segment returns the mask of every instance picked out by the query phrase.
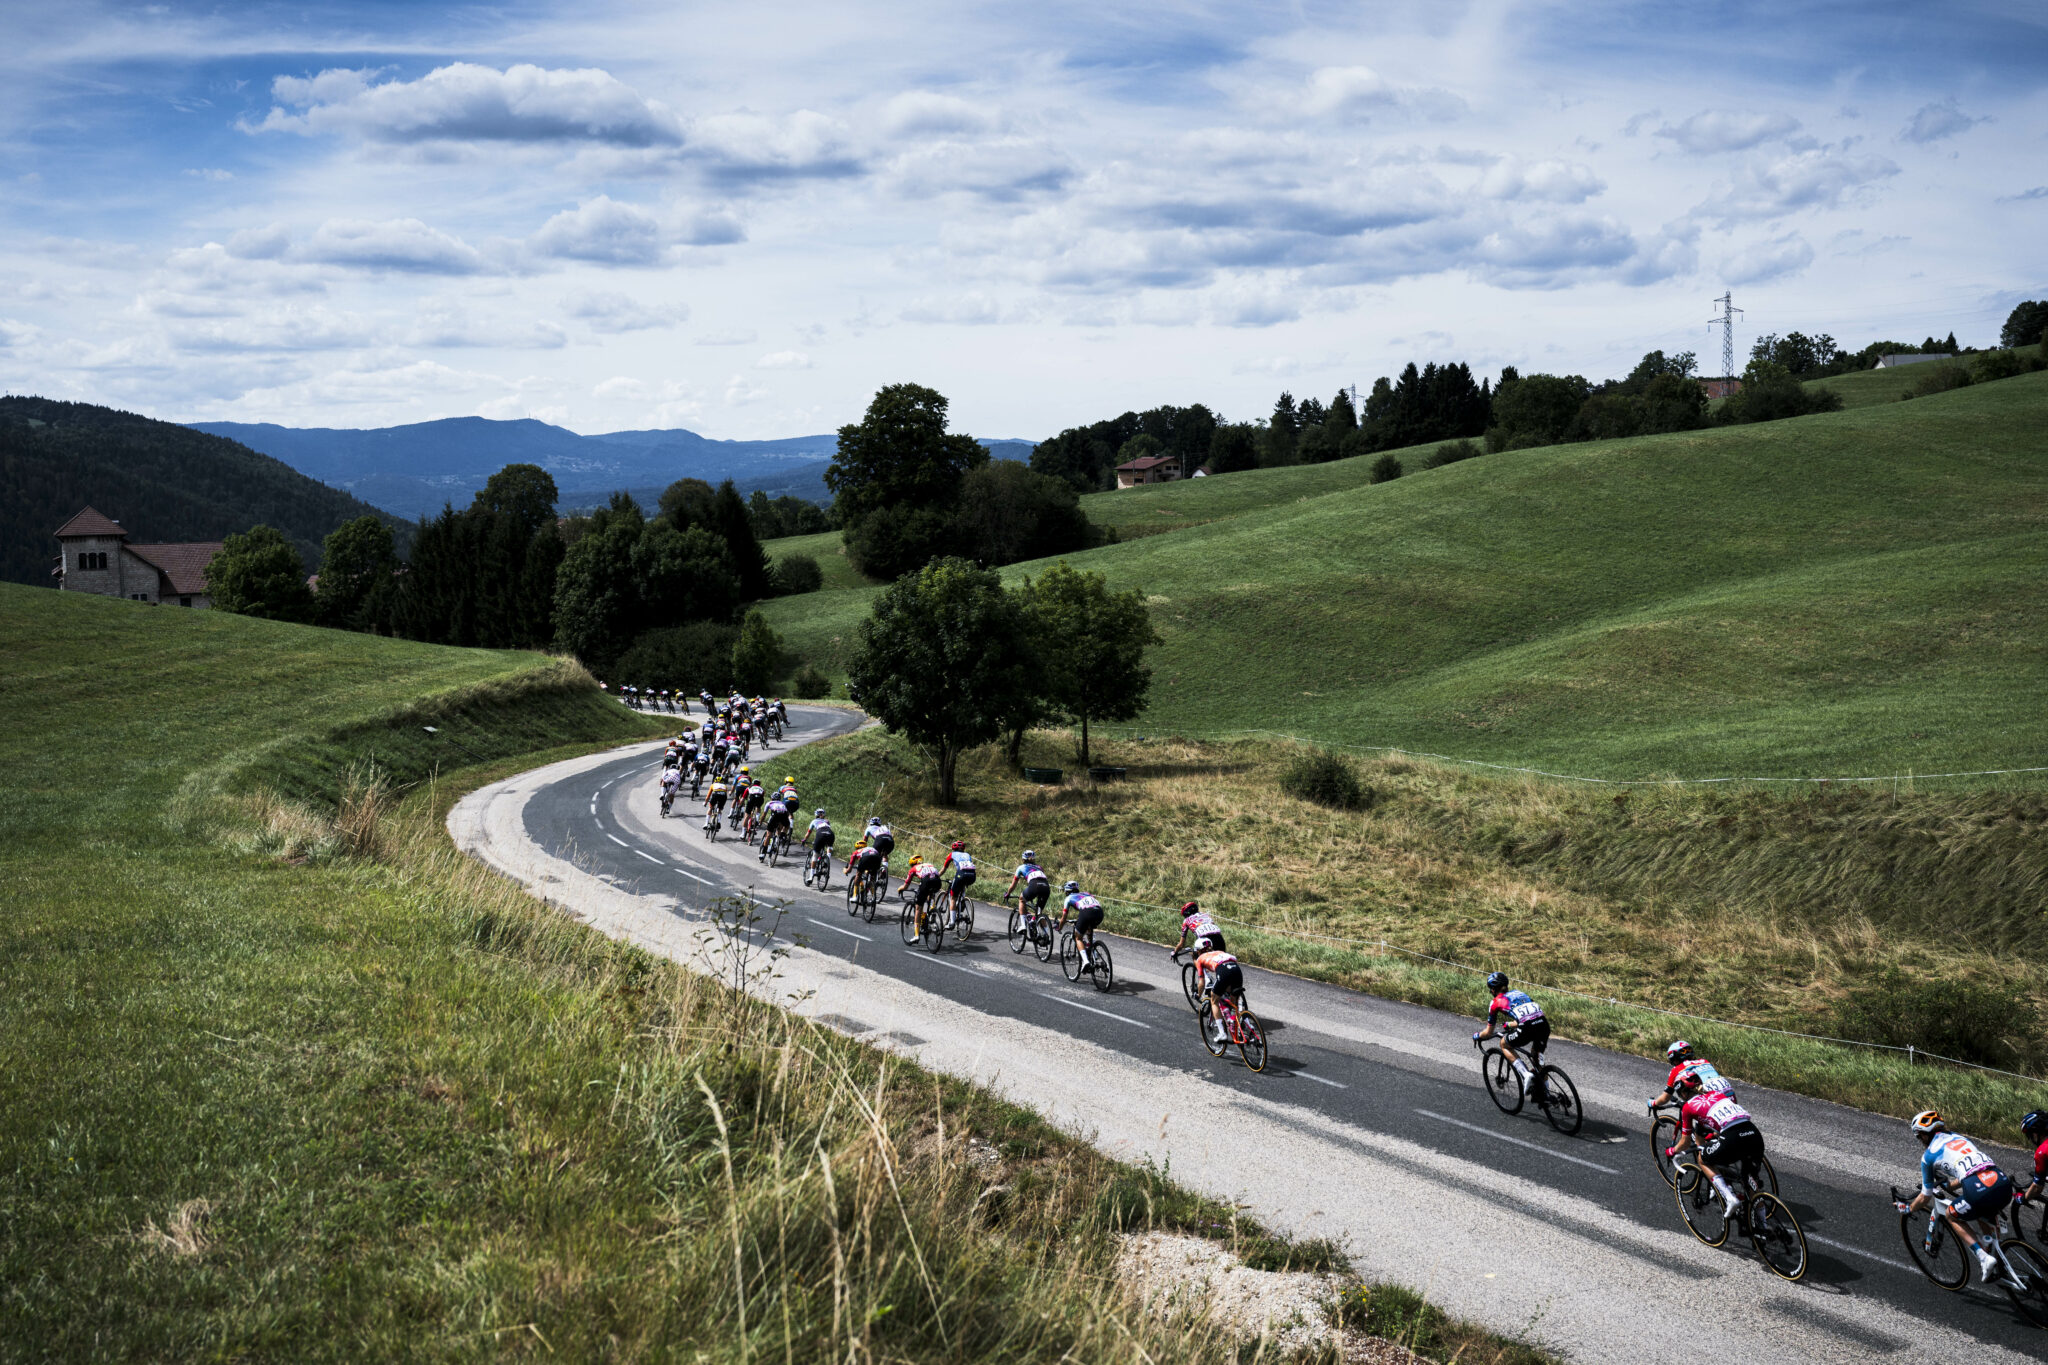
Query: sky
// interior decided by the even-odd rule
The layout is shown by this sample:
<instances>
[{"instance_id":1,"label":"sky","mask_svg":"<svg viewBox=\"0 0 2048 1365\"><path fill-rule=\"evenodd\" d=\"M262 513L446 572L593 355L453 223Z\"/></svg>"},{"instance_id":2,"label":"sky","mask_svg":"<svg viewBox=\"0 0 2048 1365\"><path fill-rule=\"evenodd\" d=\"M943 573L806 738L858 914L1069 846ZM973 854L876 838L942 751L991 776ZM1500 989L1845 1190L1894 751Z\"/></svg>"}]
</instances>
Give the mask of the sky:
<instances>
[{"instance_id":1,"label":"sky","mask_svg":"<svg viewBox=\"0 0 2048 1365\"><path fill-rule=\"evenodd\" d=\"M1135 408L1203 402L1232 419L1263 418L1281 390L1323 398L1425 360L1614 378L1650 349L1699 352L1705 373L1720 372L1715 299L1732 292L1738 369L1758 334L1825 331L1845 346L1946 335L1990 345L2012 304L2048 291L2048 7L2038 0L1649 6L1636 3L1146 3L696 5L667 2L54 4L9 0L0 63L0 390L109 404L163 418L359 428L462 415L541 418L581 432L680 426L723 439L797 436L855 421L880 385L914 380L948 396L955 430L1034 439Z\"/></svg>"}]
</instances>

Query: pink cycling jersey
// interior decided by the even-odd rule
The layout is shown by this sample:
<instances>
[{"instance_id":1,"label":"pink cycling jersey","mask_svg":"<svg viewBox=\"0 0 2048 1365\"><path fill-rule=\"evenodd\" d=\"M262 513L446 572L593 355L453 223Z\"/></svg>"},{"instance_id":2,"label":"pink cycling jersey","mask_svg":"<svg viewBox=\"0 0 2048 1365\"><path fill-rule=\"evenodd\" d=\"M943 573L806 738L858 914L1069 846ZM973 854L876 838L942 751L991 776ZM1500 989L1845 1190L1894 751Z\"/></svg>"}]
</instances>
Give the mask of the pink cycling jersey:
<instances>
[{"instance_id":1,"label":"pink cycling jersey","mask_svg":"<svg viewBox=\"0 0 2048 1365\"><path fill-rule=\"evenodd\" d=\"M1696 1095L1685 1103L1680 1112L1680 1132L1693 1134L1696 1139L1709 1139L1719 1135L1735 1124L1752 1121L1750 1115L1733 1097L1723 1093L1706 1092Z\"/></svg>"}]
</instances>

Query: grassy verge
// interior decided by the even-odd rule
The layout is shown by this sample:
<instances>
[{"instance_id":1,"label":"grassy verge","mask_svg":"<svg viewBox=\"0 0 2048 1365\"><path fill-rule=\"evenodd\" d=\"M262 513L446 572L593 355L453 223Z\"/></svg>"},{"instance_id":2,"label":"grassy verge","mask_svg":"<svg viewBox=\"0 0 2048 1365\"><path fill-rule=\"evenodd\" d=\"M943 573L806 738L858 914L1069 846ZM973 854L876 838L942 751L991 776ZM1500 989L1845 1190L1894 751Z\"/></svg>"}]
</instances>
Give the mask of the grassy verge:
<instances>
[{"instance_id":1,"label":"grassy verge","mask_svg":"<svg viewBox=\"0 0 2048 1365\"><path fill-rule=\"evenodd\" d=\"M461 791L548 759L598 749L655 729L537 657L450 650L12 588L0 590L1 697L13 722L1 736L0 875L11 913L0 921L0 1067L29 1082L0 1091L0 1360L76 1358L478 1359L516 1354L697 1360L1230 1360L1237 1345L1200 1324L1151 1320L1106 1281L1118 1233L1159 1226L1227 1240L1255 1266L1335 1266L1333 1248L1289 1243L1151 1173L1118 1166L1020 1109L897 1061L566 921L450 849L440 822ZM1526 1349L1468 1333L1461 1360L1532 1361ZM458 736L487 761L451 771L437 745ZM117 695L100 686L111 657L148 685Z\"/></svg>"},{"instance_id":2,"label":"grassy verge","mask_svg":"<svg viewBox=\"0 0 2048 1365\"><path fill-rule=\"evenodd\" d=\"M1606 791L1487 776L1403 757L1354 762L1370 808L1340 812L1285 796L1278 779L1300 751L1287 744L1104 740L1095 761L1127 767L1126 782L1041 787L1019 781L987 750L963 762L961 808L937 808L923 766L903 743L874 730L798 751L790 760L805 792L850 825L876 807L903 832L958 838L998 869L1028 845L1057 876L1135 903L1112 906L1112 929L1167 944L1179 934L1170 906L1190 896L1235 921L1233 944L1253 963L1472 1015L1484 1005L1475 975L1376 947L1382 942L1595 997L1544 996L1564 1035L1654 1057L1674 1035L1705 1045L1727 1070L1758 1082L1901 1116L1932 1104L1982 1132L2015 1140L2018 1115L2039 1104L2044 1086L1870 1051L1658 1016L1629 1002L1792 1031L1915 1045L2036 1074L2048 1060L2048 992L2041 987L2040 894L2048 882L2048 808L2038 794L1841 790ZM1026 763L1073 769L1071 736L1040 733L1027 738Z\"/></svg>"}]
</instances>

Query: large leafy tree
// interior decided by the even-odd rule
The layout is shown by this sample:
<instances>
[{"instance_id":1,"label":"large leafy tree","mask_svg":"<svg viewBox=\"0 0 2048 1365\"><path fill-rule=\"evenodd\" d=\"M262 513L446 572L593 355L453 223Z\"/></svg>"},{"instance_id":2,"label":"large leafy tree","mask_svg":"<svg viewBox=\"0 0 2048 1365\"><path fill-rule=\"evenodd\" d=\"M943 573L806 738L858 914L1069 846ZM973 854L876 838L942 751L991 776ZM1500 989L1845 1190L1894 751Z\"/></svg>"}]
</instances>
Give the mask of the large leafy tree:
<instances>
[{"instance_id":1,"label":"large leafy tree","mask_svg":"<svg viewBox=\"0 0 2048 1365\"><path fill-rule=\"evenodd\" d=\"M2000 343L2003 347L2015 349L2048 341L2048 301L2028 300L2018 304L2009 315L2001 330Z\"/></svg>"},{"instance_id":2,"label":"large leafy tree","mask_svg":"<svg viewBox=\"0 0 2048 1365\"><path fill-rule=\"evenodd\" d=\"M391 527L385 520L371 514L348 521L325 538L315 597L315 618L320 624L361 631L375 631L386 626L397 563Z\"/></svg>"},{"instance_id":3,"label":"large leafy tree","mask_svg":"<svg viewBox=\"0 0 2048 1365\"><path fill-rule=\"evenodd\" d=\"M1077 551L1087 547L1089 524L1079 505L1079 497L1067 482L1012 460L995 460L971 472L964 478L954 525L960 542L976 562L990 567Z\"/></svg>"},{"instance_id":4,"label":"large leafy tree","mask_svg":"<svg viewBox=\"0 0 2048 1365\"><path fill-rule=\"evenodd\" d=\"M1040 688L1051 707L1080 726L1080 761L1090 763L1090 722L1133 719L1145 709L1152 672L1144 663L1144 652L1159 640L1139 591L1111 591L1103 574L1077 570L1063 560L1034 579L1027 579L1018 594L1031 638L1056 643L1039 662Z\"/></svg>"},{"instance_id":5,"label":"large leafy tree","mask_svg":"<svg viewBox=\"0 0 2048 1365\"><path fill-rule=\"evenodd\" d=\"M844 523L872 514L932 506L952 497L966 471L988 462L987 450L967 434L946 432L948 400L933 389L909 383L886 386L876 393L861 422L840 428L836 455L824 478Z\"/></svg>"},{"instance_id":6,"label":"large leafy tree","mask_svg":"<svg viewBox=\"0 0 2048 1365\"><path fill-rule=\"evenodd\" d=\"M732 686L748 694L757 695L767 691L781 667L783 648L781 639L758 610L749 610L743 622L731 654Z\"/></svg>"},{"instance_id":7,"label":"large leafy tree","mask_svg":"<svg viewBox=\"0 0 2048 1365\"><path fill-rule=\"evenodd\" d=\"M628 495L614 494L610 506L593 514L590 527L567 552L557 576L554 609L556 647L575 655L602 675L611 671L643 625L645 612L634 563L634 552L646 526L638 505Z\"/></svg>"},{"instance_id":8,"label":"large leafy tree","mask_svg":"<svg viewBox=\"0 0 2048 1365\"><path fill-rule=\"evenodd\" d=\"M956 767L963 750L997 739L1029 690L1033 660L1026 655L1023 621L1017 601L1004 590L997 574L958 559L943 558L895 582L879 596L868 618L861 623L848 674L851 687L865 709L891 731L905 736L931 759L937 771L939 802L950 805L957 801Z\"/></svg>"},{"instance_id":9,"label":"large leafy tree","mask_svg":"<svg viewBox=\"0 0 2048 1365\"><path fill-rule=\"evenodd\" d=\"M313 602L299 550L278 529L259 524L244 534L230 534L205 571L206 584L216 608L239 614L304 623L312 618Z\"/></svg>"},{"instance_id":10,"label":"large leafy tree","mask_svg":"<svg viewBox=\"0 0 2048 1365\"><path fill-rule=\"evenodd\" d=\"M737 492L733 481L727 479L716 489L708 525L725 541L730 562L739 580L742 600L757 601L772 595L769 562L757 539L746 503Z\"/></svg>"}]
</instances>

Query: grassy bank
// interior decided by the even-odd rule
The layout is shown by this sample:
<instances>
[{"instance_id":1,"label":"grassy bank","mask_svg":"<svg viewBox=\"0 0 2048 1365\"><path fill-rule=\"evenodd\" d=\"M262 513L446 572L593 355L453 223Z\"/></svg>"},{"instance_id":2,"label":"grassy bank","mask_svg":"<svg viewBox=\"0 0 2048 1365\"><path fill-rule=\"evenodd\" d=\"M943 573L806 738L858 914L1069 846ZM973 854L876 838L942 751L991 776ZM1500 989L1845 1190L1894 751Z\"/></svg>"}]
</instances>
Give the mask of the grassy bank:
<instances>
[{"instance_id":1,"label":"grassy bank","mask_svg":"<svg viewBox=\"0 0 2048 1365\"><path fill-rule=\"evenodd\" d=\"M1169 907L1191 896L1234 921L1234 944L1252 962L1471 1015L1484 1004L1476 976L1370 946L1389 944L1595 997L1545 996L1565 1035L1654 1057L1677 1034L1706 1045L1735 1075L1880 1112L1907 1114L1932 1104L2006 1140L2048 1086L1908 1062L1904 1057L1669 1019L1601 999L1679 1010L1765 1027L1917 1046L2029 1072L2048 1066L2048 992L2041 987L2040 902L2048 881L2048 808L2037 795L1825 789L1786 795L1750 788L1704 793L1658 788L1616 792L1489 776L1403 757L1357 761L1371 807L1341 812L1285 796L1278 779L1300 751L1283 743L1102 742L1096 761L1127 767L1126 782L1038 787L1015 778L986 750L962 765L963 806L938 809L923 765L900 742L870 730L792 755L804 792L850 824L874 806L906 832L966 840L987 864L1005 868L1028 845L1055 874L1117 898L1111 928L1167 944L1179 933ZM1040 733L1027 740L1026 763L1073 768L1071 736Z\"/></svg>"},{"instance_id":2,"label":"grassy bank","mask_svg":"<svg viewBox=\"0 0 2048 1365\"><path fill-rule=\"evenodd\" d=\"M0 735L0 878L11 912L0 924L0 1064L18 1083L0 1094L0 1358L472 1359L505 1357L865 1360L1229 1360L1237 1344L1198 1324L1149 1320L1107 1280L1118 1233L1150 1225L1230 1240L1255 1266L1330 1265L1331 1248L1290 1245L1148 1173L1118 1166L1032 1117L583 930L453 852L440 824L451 801L474 784L660 728L594 696L574 672L533 656L452 650L17 588L0 588L1 696L12 722ZM1439 1359L1533 1361L1533 1353L1459 1329L1438 1343ZM1397 1317L1407 1300L1389 1290L1372 1296ZM466 744L455 771L439 745Z\"/></svg>"}]
</instances>

